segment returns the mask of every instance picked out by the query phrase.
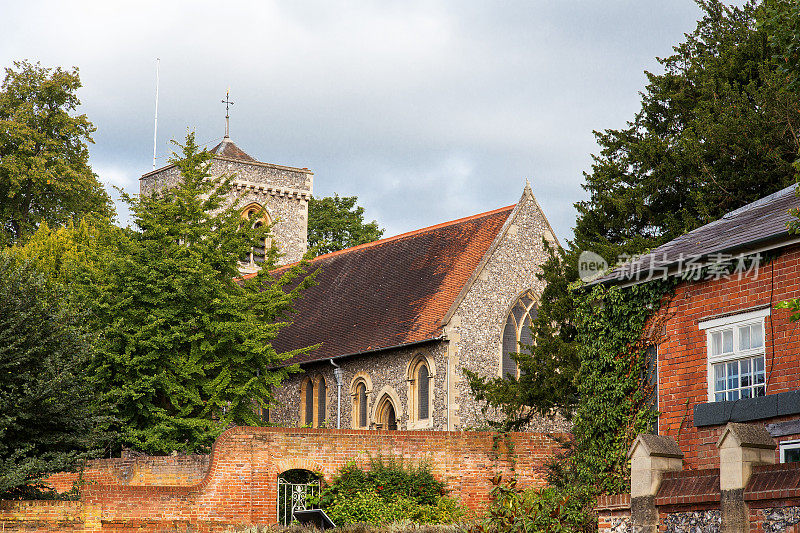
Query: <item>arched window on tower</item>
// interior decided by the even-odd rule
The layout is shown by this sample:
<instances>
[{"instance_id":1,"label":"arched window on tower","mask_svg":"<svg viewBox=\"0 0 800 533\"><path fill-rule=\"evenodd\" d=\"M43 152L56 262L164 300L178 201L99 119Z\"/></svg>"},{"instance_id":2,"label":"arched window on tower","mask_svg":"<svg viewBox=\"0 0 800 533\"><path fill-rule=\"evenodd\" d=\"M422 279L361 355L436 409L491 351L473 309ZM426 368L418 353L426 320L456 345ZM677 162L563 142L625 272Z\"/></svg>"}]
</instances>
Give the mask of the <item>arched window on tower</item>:
<instances>
[{"instance_id":1,"label":"arched window on tower","mask_svg":"<svg viewBox=\"0 0 800 533\"><path fill-rule=\"evenodd\" d=\"M271 225L271 220L265 209L260 204L253 202L245 207L242 211L242 218L250 222L254 228L258 228ZM259 267L266 259L268 251L271 244L270 239L264 238L244 257L242 257L242 263L250 267Z\"/></svg>"},{"instance_id":2,"label":"arched window on tower","mask_svg":"<svg viewBox=\"0 0 800 533\"><path fill-rule=\"evenodd\" d=\"M530 291L526 291L514 304L508 314L504 328L502 342L501 377L517 377L519 372L517 364L510 355L526 349L519 345L530 346L534 341L532 332L533 322L537 313L537 306L534 300L534 294Z\"/></svg>"}]
</instances>

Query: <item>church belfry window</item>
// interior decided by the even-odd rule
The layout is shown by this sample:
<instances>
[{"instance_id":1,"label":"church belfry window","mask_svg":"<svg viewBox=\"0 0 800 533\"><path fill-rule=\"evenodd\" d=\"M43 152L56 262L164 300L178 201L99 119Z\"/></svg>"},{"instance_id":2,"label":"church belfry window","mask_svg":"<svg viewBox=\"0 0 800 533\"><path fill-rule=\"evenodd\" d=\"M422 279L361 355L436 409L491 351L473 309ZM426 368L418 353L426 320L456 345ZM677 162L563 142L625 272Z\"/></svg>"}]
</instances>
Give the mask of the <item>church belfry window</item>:
<instances>
[{"instance_id":1,"label":"church belfry window","mask_svg":"<svg viewBox=\"0 0 800 533\"><path fill-rule=\"evenodd\" d=\"M271 221L269 216L260 204L253 202L245 207L242 211L242 219L249 221L253 228L258 228L271 225ZM265 261L270 244L270 240L265 238L260 241L246 256L241 258L243 264L253 267L258 266Z\"/></svg>"},{"instance_id":2,"label":"church belfry window","mask_svg":"<svg viewBox=\"0 0 800 533\"><path fill-rule=\"evenodd\" d=\"M519 345L529 346L533 344L533 322L537 314L537 308L532 291L527 291L517 299L509 312L504 327L502 341L502 353L500 365L501 377L518 377L518 371L517 364L510 355L526 349Z\"/></svg>"}]
</instances>

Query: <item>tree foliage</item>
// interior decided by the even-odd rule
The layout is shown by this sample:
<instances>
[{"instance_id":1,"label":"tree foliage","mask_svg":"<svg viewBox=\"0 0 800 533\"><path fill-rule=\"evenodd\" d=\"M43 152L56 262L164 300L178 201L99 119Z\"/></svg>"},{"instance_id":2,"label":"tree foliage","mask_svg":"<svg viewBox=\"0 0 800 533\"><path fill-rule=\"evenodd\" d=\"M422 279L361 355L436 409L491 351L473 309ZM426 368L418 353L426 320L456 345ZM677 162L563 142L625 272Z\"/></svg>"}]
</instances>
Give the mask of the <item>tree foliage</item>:
<instances>
[{"instance_id":1,"label":"tree foliage","mask_svg":"<svg viewBox=\"0 0 800 533\"><path fill-rule=\"evenodd\" d=\"M181 172L181 185L152 196L126 197L139 230L123 245L119 256L109 263L97 314L103 334L96 370L110 403L116 407L122 444L151 453L205 450L229 424L259 425L258 409L271 403L271 391L291 369L274 370L284 360L297 352L277 354L270 343L282 325L281 317L291 309L292 303L313 280L303 276L303 264L290 268L274 279L268 272L278 253L273 246L264 268L253 279L238 279L238 259L268 236L269 228L243 224L239 211L224 201L230 188L230 177L213 178L209 171L212 155L199 149L190 133L180 155L174 153L172 161Z\"/></svg>"},{"instance_id":2,"label":"tree foliage","mask_svg":"<svg viewBox=\"0 0 800 533\"><path fill-rule=\"evenodd\" d=\"M52 226L63 225L70 219L92 212L109 216L113 213L110 199L90 167L87 143L93 142L90 135L95 129L84 114L74 115L80 102L75 92L81 85L77 68L67 72L59 68L51 69L25 61L14 63L14 68L5 68L5 78L0 89L0 245L7 245L21 240L33 233L40 222L45 221Z\"/></svg>"},{"instance_id":3,"label":"tree foliage","mask_svg":"<svg viewBox=\"0 0 800 533\"><path fill-rule=\"evenodd\" d=\"M92 345L88 336L79 326L82 317L63 304L63 294L28 263L19 264L6 252L0 252L0 377L0 498L28 497L35 493L46 472L73 470L80 460L95 451L102 439L101 428L105 425L103 416L98 414L96 389L86 373L92 354Z\"/></svg>"},{"instance_id":4,"label":"tree foliage","mask_svg":"<svg viewBox=\"0 0 800 533\"><path fill-rule=\"evenodd\" d=\"M731 8L716 0L699 0L704 16L668 58L659 59L663 73L648 73L640 109L625 128L595 132L600 151L584 179L589 198L578 203L574 238L563 252L552 250L539 278L549 283L540 303L533 348L522 348L518 363L525 372L520 382L474 382L477 393L517 417L509 425L524 423L524 417L556 407L569 411L576 407L578 367L575 315L579 302L567 286L576 280L578 255L586 249L600 254L613 264L626 255L642 253L759 198L788 186L794 179L793 165L798 153L797 128L800 124L800 93L785 72L784 52L775 47L792 39L776 35L797 24L798 11L792 3L774 0Z\"/></svg>"},{"instance_id":5,"label":"tree foliage","mask_svg":"<svg viewBox=\"0 0 800 533\"><path fill-rule=\"evenodd\" d=\"M698 1L705 14L694 31L676 48L671 56L659 60L664 70L662 74L647 73L648 83L642 95L642 107L626 128L595 133L601 149L585 179L589 199L575 204L579 211L573 247L580 250L592 249L613 263L621 253L640 253L723 216L730 211L790 185L794 179L792 165L798 154L797 130L800 125L800 97L780 67L779 53L771 46L773 25L759 23L782 1L768 0L759 6L752 2L740 7L729 7L716 0Z\"/></svg>"},{"instance_id":6,"label":"tree foliage","mask_svg":"<svg viewBox=\"0 0 800 533\"><path fill-rule=\"evenodd\" d=\"M536 345L518 355L521 369L528 370L519 381L476 383L477 393L504 410L511 418L504 427L524 423L527 415L557 407L573 412L575 441L566 459L553 466L551 481L571 503L558 512L572 530L592 529L589 511L596 493L624 491L629 475L624 454L636 432L648 430L649 407L642 403L642 328L670 288L658 282L622 290L576 289L578 256L587 249L600 254L613 264L628 254L643 253L746 204L790 185L795 178L800 120L800 90L796 80L800 18L796 2L766 0L732 8L716 0L698 0L704 16L668 58L660 59L662 73L648 73L640 109L624 128L595 132L600 149L584 179L588 198L578 204L574 238L563 253L553 249L540 277L549 284L541 300L535 328ZM550 360L556 377L535 369ZM541 391L552 391L554 397L547 399Z\"/></svg>"},{"instance_id":7,"label":"tree foliage","mask_svg":"<svg viewBox=\"0 0 800 533\"><path fill-rule=\"evenodd\" d=\"M319 199L312 197L309 203L308 230L308 244L310 249L314 250L319 255L378 240L382 237L384 230L380 228L377 221L365 222L363 216L364 208L356 205L357 197L340 197L335 193L333 197L326 197Z\"/></svg>"},{"instance_id":8,"label":"tree foliage","mask_svg":"<svg viewBox=\"0 0 800 533\"><path fill-rule=\"evenodd\" d=\"M49 283L61 287L67 301L85 314L86 320L92 323L96 323L95 308L104 286L108 265L119 256L127 246L132 234L130 230L120 228L112 223L108 218L90 213L76 222L69 220L65 226L52 228L44 221L23 245L14 246L8 250L19 263L24 263L35 269L45 277Z\"/></svg>"}]
</instances>

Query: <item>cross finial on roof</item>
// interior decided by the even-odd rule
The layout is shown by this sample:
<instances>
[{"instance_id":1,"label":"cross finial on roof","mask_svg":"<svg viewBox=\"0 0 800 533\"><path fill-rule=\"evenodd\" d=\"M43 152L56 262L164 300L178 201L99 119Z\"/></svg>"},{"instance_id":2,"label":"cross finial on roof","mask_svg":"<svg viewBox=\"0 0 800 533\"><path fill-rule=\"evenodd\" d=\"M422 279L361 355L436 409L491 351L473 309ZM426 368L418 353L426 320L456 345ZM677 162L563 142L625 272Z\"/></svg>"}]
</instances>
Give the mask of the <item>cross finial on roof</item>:
<instances>
[{"instance_id":1,"label":"cross finial on roof","mask_svg":"<svg viewBox=\"0 0 800 533\"><path fill-rule=\"evenodd\" d=\"M230 88L228 88L226 92L226 99L221 101L221 102L226 104L226 117L225 138L229 138L229 106L235 103L229 100L229 96Z\"/></svg>"}]
</instances>

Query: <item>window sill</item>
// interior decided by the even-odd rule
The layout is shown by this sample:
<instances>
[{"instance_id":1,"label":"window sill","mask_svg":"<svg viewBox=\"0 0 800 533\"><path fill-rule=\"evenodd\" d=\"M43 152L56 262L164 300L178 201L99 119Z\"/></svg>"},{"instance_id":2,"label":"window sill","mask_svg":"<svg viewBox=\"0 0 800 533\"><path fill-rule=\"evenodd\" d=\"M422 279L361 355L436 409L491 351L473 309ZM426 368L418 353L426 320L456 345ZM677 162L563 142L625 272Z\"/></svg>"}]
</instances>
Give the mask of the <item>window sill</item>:
<instances>
[{"instance_id":1,"label":"window sill","mask_svg":"<svg viewBox=\"0 0 800 533\"><path fill-rule=\"evenodd\" d=\"M800 414L800 390L769 394L763 397L743 399L735 401L712 402L695 405L693 419L695 427L702 427L726 424L728 422L744 422L767 419L782 416Z\"/></svg>"}]
</instances>

